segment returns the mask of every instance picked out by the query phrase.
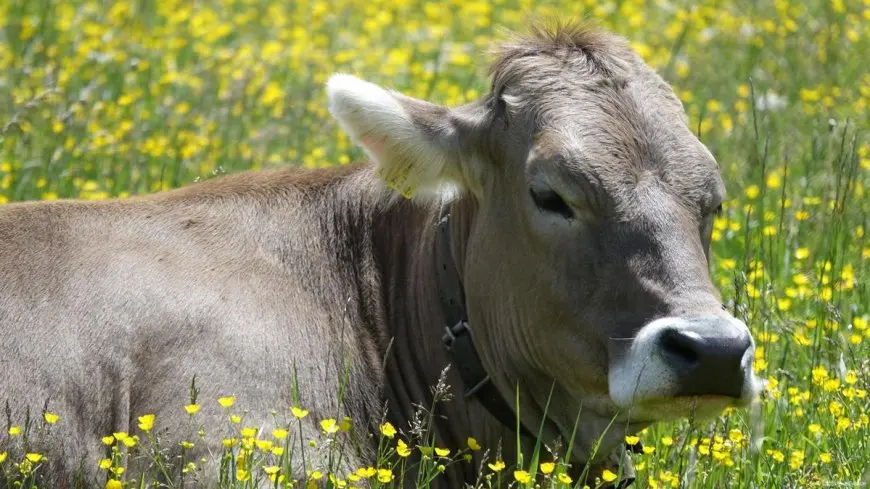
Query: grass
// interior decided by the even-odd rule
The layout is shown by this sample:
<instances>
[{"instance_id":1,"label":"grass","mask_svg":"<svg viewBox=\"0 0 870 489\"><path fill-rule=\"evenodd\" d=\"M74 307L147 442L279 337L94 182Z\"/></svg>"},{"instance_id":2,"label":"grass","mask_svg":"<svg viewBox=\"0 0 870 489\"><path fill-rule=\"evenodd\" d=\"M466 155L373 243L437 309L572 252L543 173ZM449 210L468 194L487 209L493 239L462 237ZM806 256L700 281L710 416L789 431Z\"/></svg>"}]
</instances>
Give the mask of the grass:
<instances>
[{"instance_id":1,"label":"grass","mask_svg":"<svg viewBox=\"0 0 870 489\"><path fill-rule=\"evenodd\" d=\"M0 9L0 202L64 198L105 199L172 188L225 172L295 164L311 167L345 164L361 155L327 116L323 83L333 71L351 72L415 96L454 106L486 91L484 48L499 35L497 26L518 28L527 15L585 16L630 38L641 55L675 86L698 133L719 161L731 195L714 226L712 272L731 311L752 327L758 346L755 368L769 386L754 415L730 410L709 423L679 422L653 426L639 435L644 452L633 456L640 487L860 487L870 480L870 427L867 392L870 375L870 295L867 288L870 151L868 136L870 80L865 53L870 52L870 4L867 0L794 2L652 1L464 1L432 2L232 0L129 2L7 0ZM248 487L285 476L288 458L313 448L291 434L303 407L288 417L287 433L252 434L229 404L227 426L201 429L229 433L219 469L226 472L224 487ZM138 433L106 437L106 487L154 487L164 469L171 487L181 487L203 467L199 460L184 460L173 470L151 428L145 416ZM381 435L382 465L330 476L326 469L314 468L304 478L336 487L359 485L362 479L389 487L399 481L406 465L398 439L427 451L421 487L447 463L459 463L474 447L453 447L443 458L428 439L398 427L403 434ZM34 414L33 419L8 419L0 438L0 467L9 487L32 487L44 458L28 449L37 437L50 438L54 417ZM536 476L545 486L561 485L558 466L504 467L492 456L480 485L515 484ZM337 447L345 432L341 419L325 422L319 443ZM149 473L123 472L131 452L147 455L153 463ZM219 400L186 400L194 429L197 406Z\"/></svg>"}]
</instances>

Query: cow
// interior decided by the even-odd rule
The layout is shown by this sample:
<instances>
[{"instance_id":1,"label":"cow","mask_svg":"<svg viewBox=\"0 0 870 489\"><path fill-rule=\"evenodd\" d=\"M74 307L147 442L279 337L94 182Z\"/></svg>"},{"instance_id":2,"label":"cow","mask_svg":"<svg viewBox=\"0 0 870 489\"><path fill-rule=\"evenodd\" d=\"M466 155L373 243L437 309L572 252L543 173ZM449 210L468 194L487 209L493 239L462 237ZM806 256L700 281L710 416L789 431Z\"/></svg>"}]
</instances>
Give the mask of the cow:
<instances>
[{"instance_id":1,"label":"cow","mask_svg":"<svg viewBox=\"0 0 870 489\"><path fill-rule=\"evenodd\" d=\"M428 405L439 378L460 394L438 406L432 428L440 446L459 448L470 435L490 449L501 445L504 460L515 461L517 446L530 454L538 436L546 443L575 439L568 457L573 467L616 468L632 478L623 438L657 421L715 414L728 406L747 406L762 388L752 369L754 343L748 327L725 310L709 276L711 224L726 192L715 158L689 129L682 104L666 83L616 34L567 22L509 38L495 52L489 93L466 105L450 108L405 96L347 74L334 74L327 82L329 110L371 162L317 170L287 168L230 175L147 196L94 202L62 201L9 204L0 208L0 390L18 420L26 407L59 413L55 444L48 451L50 487L64 487L76 476L99 479L96 461L105 455L99 437L116 431L136 432L137 416L148 413L172 433L191 425L184 406L194 374L202 406L195 423L206 427L224 424L227 412L211 400L232 393L247 413L245 422L267 432L277 425L273 411L299 405L313 413L300 422L304 437L317 437L318 419L347 414L360 432L376 432L384 414L395 427L408 427L420 405ZM432 483L457 488L476 477L472 465L455 464ZM365 445L342 454L348 468L371 464L376 446ZM220 452L220 439L197 442L196 453Z\"/></svg>"}]
</instances>

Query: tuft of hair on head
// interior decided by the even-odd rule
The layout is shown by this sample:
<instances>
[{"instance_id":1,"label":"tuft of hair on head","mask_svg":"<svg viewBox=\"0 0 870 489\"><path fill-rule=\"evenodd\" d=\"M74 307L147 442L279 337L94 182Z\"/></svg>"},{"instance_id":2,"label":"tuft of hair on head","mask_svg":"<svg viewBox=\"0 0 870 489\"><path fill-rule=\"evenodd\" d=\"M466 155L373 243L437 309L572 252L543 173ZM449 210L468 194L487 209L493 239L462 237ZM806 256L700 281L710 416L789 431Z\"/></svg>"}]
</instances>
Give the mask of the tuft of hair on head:
<instances>
[{"instance_id":1,"label":"tuft of hair on head","mask_svg":"<svg viewBox=\"0 0 870 489\"><path fill-rule=\"evenodd\" d=\"M494 59L489 69L493 80L493 91L497 93L513 80L539 72L574 73L580 76L613 77L626 75L637 58L624 38L604 30L591 23L574 19L570 20L547 19L529 22L526 33L508 33L506 41L498 44L489 53Z\"/></svg>"}]
</instances>

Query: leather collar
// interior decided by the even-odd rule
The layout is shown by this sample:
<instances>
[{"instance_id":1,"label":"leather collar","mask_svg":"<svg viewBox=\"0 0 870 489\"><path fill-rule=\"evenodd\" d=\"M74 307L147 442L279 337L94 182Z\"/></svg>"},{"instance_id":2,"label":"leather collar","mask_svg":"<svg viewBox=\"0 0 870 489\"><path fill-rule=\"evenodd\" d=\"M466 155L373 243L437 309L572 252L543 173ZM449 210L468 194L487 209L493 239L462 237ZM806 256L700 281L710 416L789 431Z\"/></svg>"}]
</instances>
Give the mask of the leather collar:
<instances>
[{"instance_id":1,"label":"leather collar","mask_svg":"<svg viewBox=\"0 0 870 489\"><path fill-rule=\"evenodd\" d=\"M459 271L452 255L450 233L450 214L447 206L442 204L438 224L438 233L435 242L436 275L440 302L445 322L442 339L454 366L458 371L462 380L464 398L476 398L489 413L509 429L515 432L519 426L520 434L535 437L525 427L518 422L515 412L499 392L486 371L472 342L468 320L463 286Z\"/></svg>"}]
</instances>

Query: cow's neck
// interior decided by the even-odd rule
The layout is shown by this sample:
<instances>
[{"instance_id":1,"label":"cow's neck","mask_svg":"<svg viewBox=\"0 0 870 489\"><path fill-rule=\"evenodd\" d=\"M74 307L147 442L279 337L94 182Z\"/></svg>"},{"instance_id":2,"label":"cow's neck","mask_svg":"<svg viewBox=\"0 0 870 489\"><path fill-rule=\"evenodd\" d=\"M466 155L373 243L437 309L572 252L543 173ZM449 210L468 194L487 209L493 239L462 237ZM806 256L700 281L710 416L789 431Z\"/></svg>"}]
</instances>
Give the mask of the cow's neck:
<instances>
[{"instance_id":1,"label":"cow's neck","mask_svg":"<svg viewBox=\"0 0 870 489\"><path fill-rule=\"evenodd\" d=\"M438 206L402 202L392 206L382 216L376 236L384 293L387 328L386 337L391 338L386 369L386 392L390 405L390 414L401 426L408 426L418 408L416 404L422 400L431 405L431 388L435 386L442 371L451 361L442 341L445 323L438 293L436 278L435 241L437 232ZM447 380L451 387L452 400L437 406L434 421L438 444L456 450L465 447L468 436L475 437L483 447L494 450L503 438L502 457L511 462L515 449L515 435L496 419L477 400L462 398L464 387L455 369L448 372ZM452 204L450 231L453 257L460 271L463 265L467 238L476 210L474 203L470 198ZM463 473L453 473L452 478L473 477L476 472L471 463Z\"/></svg>"}]
</instances>

